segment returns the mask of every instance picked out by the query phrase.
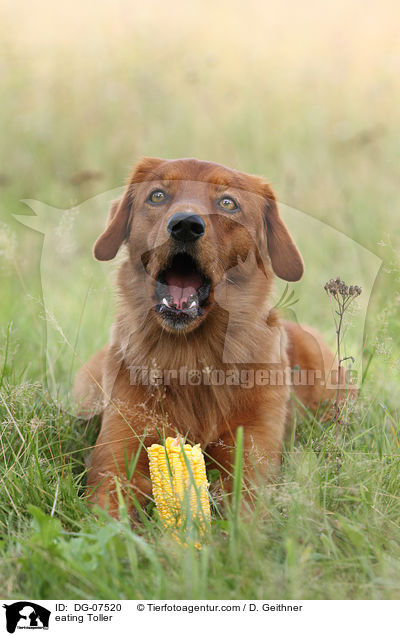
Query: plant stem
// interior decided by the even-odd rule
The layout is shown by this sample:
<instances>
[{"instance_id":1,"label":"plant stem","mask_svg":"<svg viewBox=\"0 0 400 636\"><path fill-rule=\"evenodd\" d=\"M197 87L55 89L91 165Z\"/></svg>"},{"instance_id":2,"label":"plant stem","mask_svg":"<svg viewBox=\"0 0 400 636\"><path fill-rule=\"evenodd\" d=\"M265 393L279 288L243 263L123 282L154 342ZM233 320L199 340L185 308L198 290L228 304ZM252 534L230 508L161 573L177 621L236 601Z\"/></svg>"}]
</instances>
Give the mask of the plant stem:
<instances>
[{"instance_id":1,"label":"plant stem","mask_svg":"<svg viewBox=\"0 0 400 636\"><path fill-rule=\"evenodd\" d=\"M340 422L339 415L339 402L340 388L341 366L341 352L340 348L341 340L341 331L344 313L344 303L341 305L339 301L339 321L336 332L337 336L337 352L338 360L337 373L338 371L337 380L336 398L335 405L335 422L336 442L338 442L339 426Z\"/></svg>"}]
</instances>

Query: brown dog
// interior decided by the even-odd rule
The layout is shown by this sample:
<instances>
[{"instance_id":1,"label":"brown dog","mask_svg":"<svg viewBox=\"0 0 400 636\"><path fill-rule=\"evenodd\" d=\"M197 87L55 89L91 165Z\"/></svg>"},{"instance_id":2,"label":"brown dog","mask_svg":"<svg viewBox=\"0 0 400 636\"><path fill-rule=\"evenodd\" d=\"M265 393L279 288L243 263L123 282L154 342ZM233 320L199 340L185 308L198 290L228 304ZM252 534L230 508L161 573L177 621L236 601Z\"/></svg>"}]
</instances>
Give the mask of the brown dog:
<instances>
[{"instance_id":1,"label":"brown dog","mask_svg":"<svg viewBox=\"0 0 400 636\"><path fill-rule=\"evenodd\" d=\"M103 411L101 431L94 449L88 477L91 499L117 515L116 477L123 489L132 488L141 502L151 495L147 457L144 447L159 441L160 436L181 434L193 443L200 443L209 459L229 476L236 428L243 425L247 479L249 484L256 475L270 475L279 466L283 439L288 419L291 387L287 371L296 367L313 372L313 381L302 382L294 391L304 405L312 409L334 392L324 387L325 379L334 362L334 356L316 333L280 319L270 300L271 288L274 274L287 281L298 281L304 272L302 259L278 212L275 198L270 188L261 178L241 173L213 163L191 159L169 160L146 158L137 164L123 198L113 204L106 229L94 245L94 256L101 261L115 258L120 246L125 243L127 254L118 274L119 304L109 345L93 356L78 373L75 384L75 395L84 416Z\"/></svg>"}]
</instances>

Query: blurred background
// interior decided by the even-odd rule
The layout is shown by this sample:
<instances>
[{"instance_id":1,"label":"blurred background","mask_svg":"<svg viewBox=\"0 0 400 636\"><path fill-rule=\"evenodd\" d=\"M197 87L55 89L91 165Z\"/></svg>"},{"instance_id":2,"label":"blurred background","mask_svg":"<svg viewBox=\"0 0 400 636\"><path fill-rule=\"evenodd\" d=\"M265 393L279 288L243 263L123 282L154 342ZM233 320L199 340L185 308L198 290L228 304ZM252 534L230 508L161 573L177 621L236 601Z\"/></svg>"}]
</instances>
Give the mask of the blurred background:
<instances>
[{"instance_id":1,"label":"blurred background","mask_svg":"<svg viewBox=\"0 0 400 636\"><path fill-rule=\"evenodd\" d=\"M396 1L375 2L367 0L286 2L183 0L67 2L3 0L0 9L0 227L1 339L9 345L8 364L13 365L17 377L42 378L46 341L40 262L46 227L27 228L11 215L30 215L37 204L25 205L22 200L38 201L58 211L76 209L87 200L95 200L74 256L74 268L46 266L65 312L75 326L83 308L75 300L86 294L77 274L91 260L91 240L104 223L110 197L101 194L122 187L134 162L143 155L169 158L190 156L219 162L240 170L265 176L295 223L295 209L333 229L322 234L321 226L298 214L294 233L301 246L307 269L303 290L313 290L313 300L303 293L297 306L301 319L312 321L334 342L334 334L328 301L320 285L331 276L342 275L349 284L360 284L366 269L370 288L364 293L362 311L369 313L364 333L364 314L355 329L364 346L365 365L373 354L371 373L376 383L395 388L398 382L399 300L400 264L398 230L399 207L400 41L399 37L400 7ZM113 315L107 283L102 306L97 305L96 326L87 342L89 351L104 344ZM360 258L334 230L368 250Z\"/></svg>"}]
</instances>

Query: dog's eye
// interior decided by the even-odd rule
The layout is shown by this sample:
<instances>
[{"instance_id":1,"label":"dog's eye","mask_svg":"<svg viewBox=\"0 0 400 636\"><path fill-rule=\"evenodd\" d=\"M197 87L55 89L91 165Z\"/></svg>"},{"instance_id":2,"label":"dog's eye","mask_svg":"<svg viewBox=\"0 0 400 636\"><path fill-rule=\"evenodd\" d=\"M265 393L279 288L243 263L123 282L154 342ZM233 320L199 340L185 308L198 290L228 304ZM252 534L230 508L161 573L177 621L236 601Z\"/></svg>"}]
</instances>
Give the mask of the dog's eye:
<instances>
[{"instance_id":1,"label":"dog's eye","mask_svg":"<svg viewBox=\"0 0 400 636\"><path fill-rule=\"evenodd\" d=\"M166 194L162 191L160 190L156 190L151 193L149 197L149 201L156 204L165 201L166 198Z\"/></svg>"},{"instance_id":2,"label":"dog's eye","mask_svg":"<svg viewBox=\"0 0 400 636\"><path fill-rule=\"evenodd\" d=\"M225 210L230 211L234 211L238 210L238 206L237 204L232 198L228 197L223 197L218 203L219 206Z\"/></svg>"}]
</instances>

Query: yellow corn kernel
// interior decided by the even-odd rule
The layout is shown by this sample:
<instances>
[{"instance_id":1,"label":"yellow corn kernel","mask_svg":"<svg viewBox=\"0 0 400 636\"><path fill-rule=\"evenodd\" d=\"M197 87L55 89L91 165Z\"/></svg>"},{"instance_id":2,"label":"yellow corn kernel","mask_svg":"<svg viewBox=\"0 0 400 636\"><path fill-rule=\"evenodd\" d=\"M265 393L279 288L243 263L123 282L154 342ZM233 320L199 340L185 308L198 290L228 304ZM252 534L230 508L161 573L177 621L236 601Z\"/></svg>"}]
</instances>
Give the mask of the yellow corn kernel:
<instances>
[{"instance_id":1,"label":"yellow corn kernel","mask_svg":"<svg viewBox=\"0 0 400 636\"><path fill-rule=\"evenodd\" d=\"M162 522L165 527L179 527L189 514L192 519L196 519L200 528L204 528L210 521L210 509L208 493L208 484L203 454L198 443L193 447L189 444L184 444L180 437L174 438L168 437L165 441L165 446L154 444L147 448L154 500Z\"/></svg>"}]
</instances>

